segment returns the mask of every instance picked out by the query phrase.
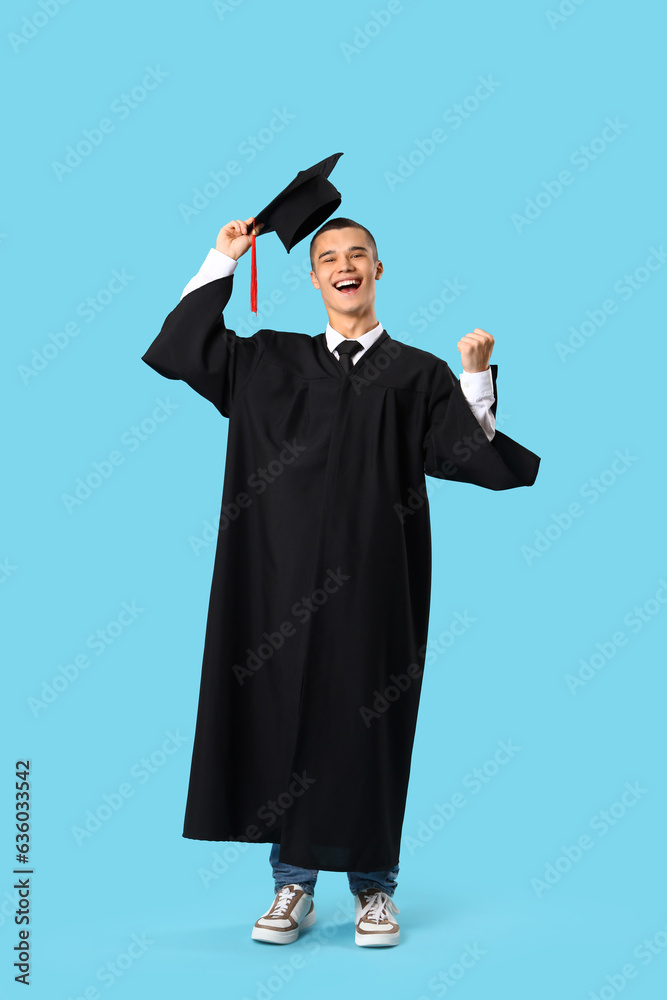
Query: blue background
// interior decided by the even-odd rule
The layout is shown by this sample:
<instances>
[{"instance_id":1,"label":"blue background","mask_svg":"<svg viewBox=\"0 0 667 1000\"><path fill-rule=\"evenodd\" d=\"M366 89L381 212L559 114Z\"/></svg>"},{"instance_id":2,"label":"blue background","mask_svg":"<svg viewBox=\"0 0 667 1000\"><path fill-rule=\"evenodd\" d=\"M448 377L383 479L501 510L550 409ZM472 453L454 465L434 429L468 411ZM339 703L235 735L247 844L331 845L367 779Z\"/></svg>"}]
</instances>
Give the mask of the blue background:
<instances>
[{"instance_id":1,"label":"blue background","mask_svg":"<svg viewBox=\"0 0 667 1000\"><path fill-rule=\"evenodd\" d=\"M1 594L5 637L0 972L7 996L23 992L13 981L13 763L24 756L32 760L32 997L222 996L234 998L361 996L487 998L658 997L667 982L664 826L664 648L667 563L664 545L663 393L664 185L664 14L658 4L584 3L514 2L272 3L262 0L180 5L35 1L5 4L2 20L6 137L1 243L7 303L1 383L5 433ZM460 372L456 342L477 325L493 333L498 374L498 427L543 458L535 486L501 493L430 480L435 557L430 640L439 653L426 671L405 820L398 891L402 942L396 949L359 949L353 944L352 899L343 873L322 872L317 890L318 923L289 949L251 942L251 924L274 898L266 845L209 844L181 838L214 547L195 553L190 540L220 513L227 421L183 383L163 380L140 359L227 220L254 214L302 168L342 149L333 180L344 195L340 211L370 227L386 271L377 291L376 314L392 336L438 354ZM261 324L250 325L250 256L241 261L226 323L245 334L260 326L319 333L327 318L307 275L307 240L287 256L275 235L258 242L260 307L277 288L286 298ZM115 451L121 456L86 499L69 511L63 498ZM232 159L241 166L187 221L183 207ZM113 127L65 172L56 164L106 117ZM75 833L107 795L117 806L89 837ZM111 624L112 642L93 653L86 639ZM446 279L466 289L444 309L439 297ZM136 609L130 623L114 629L124 601ZM456 963L468 945L478 956L468 969ZM449 632L457 613L469 623L458 637ZM161 399L171 411L160 423L151 418ZM115 294L106 292L115 271L126 275ZM62 673L87 650L87 667ZM100 311L86 314L79 306L92 296ZM515 750L493 762L501 740Z\"/></svg>"}]
</instances>

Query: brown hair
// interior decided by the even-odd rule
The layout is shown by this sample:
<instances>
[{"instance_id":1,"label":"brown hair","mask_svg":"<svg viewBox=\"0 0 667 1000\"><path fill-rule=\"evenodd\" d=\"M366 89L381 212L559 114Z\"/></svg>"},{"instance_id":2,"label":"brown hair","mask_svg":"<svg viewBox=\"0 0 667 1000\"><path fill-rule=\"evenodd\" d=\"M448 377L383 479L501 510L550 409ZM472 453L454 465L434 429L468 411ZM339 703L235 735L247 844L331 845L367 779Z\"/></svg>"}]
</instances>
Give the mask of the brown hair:
<instances>
[{"instance_id":1,"label":"brown hair","mask_svg":"<svg viewBox=\"0 0 667 1000\"><path fill-rule=\"evenodd\" d=\"M357 228L363 231L367 236L372 248L375 261L378 261L378 255L376 242L371 232L364 226L348 218L342 217L337 217L326 221L317 231L312 237L310 245L310 254L311 268L315 271L313 253L315 240L323 233L332 230L336 230L344 228Z\"/></svg>"}]
</instances>

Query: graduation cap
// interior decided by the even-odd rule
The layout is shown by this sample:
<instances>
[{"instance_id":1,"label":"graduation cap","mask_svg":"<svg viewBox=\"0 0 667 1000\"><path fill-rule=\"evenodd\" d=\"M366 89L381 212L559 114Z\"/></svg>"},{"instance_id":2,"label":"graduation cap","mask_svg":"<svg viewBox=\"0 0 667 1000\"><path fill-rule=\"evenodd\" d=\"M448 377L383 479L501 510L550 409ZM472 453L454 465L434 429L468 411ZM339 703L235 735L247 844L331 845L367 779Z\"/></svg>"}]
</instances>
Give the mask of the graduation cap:
<instances>
[{"instance_id":1,"label":"graduation cap","mask_svg":"<svg viewBox=\"0 0 667 1000\"><path fill-rule=\"evenodd\" d=\"M251 284L251 310L257 313L257 299L256 236L275 231L288 252L304 238L316 230L340 205L342 198L340 193L327 178L335 166L342 153L337 153L298 173L292 182L260 212L253 219L253 226L263 225L259 232L252 231Z\"/></svg>"}]
</instances>

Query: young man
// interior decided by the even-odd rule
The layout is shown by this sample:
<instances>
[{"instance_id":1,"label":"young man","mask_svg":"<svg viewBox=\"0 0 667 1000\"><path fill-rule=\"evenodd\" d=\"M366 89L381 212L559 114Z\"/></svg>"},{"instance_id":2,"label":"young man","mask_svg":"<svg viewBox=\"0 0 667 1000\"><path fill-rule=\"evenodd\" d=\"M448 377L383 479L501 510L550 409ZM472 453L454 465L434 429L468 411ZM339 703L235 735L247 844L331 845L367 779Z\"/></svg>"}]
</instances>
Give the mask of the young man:
<instances>
[{"instance_id":1,"label":"young man","mask_svg":"<svg viewBox=\"0 0 667 1000\"><path fill-rule=\"evenodd\" d=\"M142 359L162 375L185 381L230 420L220 526L212 583L184 835L196 839L270 843L276 898L252 929L254 939L287 944L315 920L313 896L318 869L346 872L355 901L355 943L391 946L399 941L394 890L428 630L431 576L430 520L424 475L500 490L533 485L540 458L495 428L497 365L489 365L494 338L478 327L457 341L463 370L460 382L441 358L393 339L374 314L376 283L384 273L371 232L348 218L331 218L313 236L310 249L312 285L319 290L329 319L325 332L314 336L265 329L242 339L226 328L221 314L229 299L237 260L251 247L250 219L230 221Z\"/></svg>"}]
</instances>

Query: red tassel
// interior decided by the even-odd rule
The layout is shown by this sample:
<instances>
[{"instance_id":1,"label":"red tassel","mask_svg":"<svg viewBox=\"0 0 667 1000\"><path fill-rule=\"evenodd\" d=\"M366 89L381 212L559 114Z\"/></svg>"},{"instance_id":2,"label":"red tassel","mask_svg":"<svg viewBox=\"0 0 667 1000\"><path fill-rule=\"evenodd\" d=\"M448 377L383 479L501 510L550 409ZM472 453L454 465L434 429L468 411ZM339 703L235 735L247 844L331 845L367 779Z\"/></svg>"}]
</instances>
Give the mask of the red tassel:
<instances>
[{"instance_id":1,"label":"red tassel","mask_svg":"<svg viewBox=\"0 0 667 1000\"><path fill-rule=\"evenodd\" d=\"M256 237L254 231L254 216L252 220L253 223L251 261L251 311L257 314L257 277L256 254Z\"/></svg>"}]
</instances>

